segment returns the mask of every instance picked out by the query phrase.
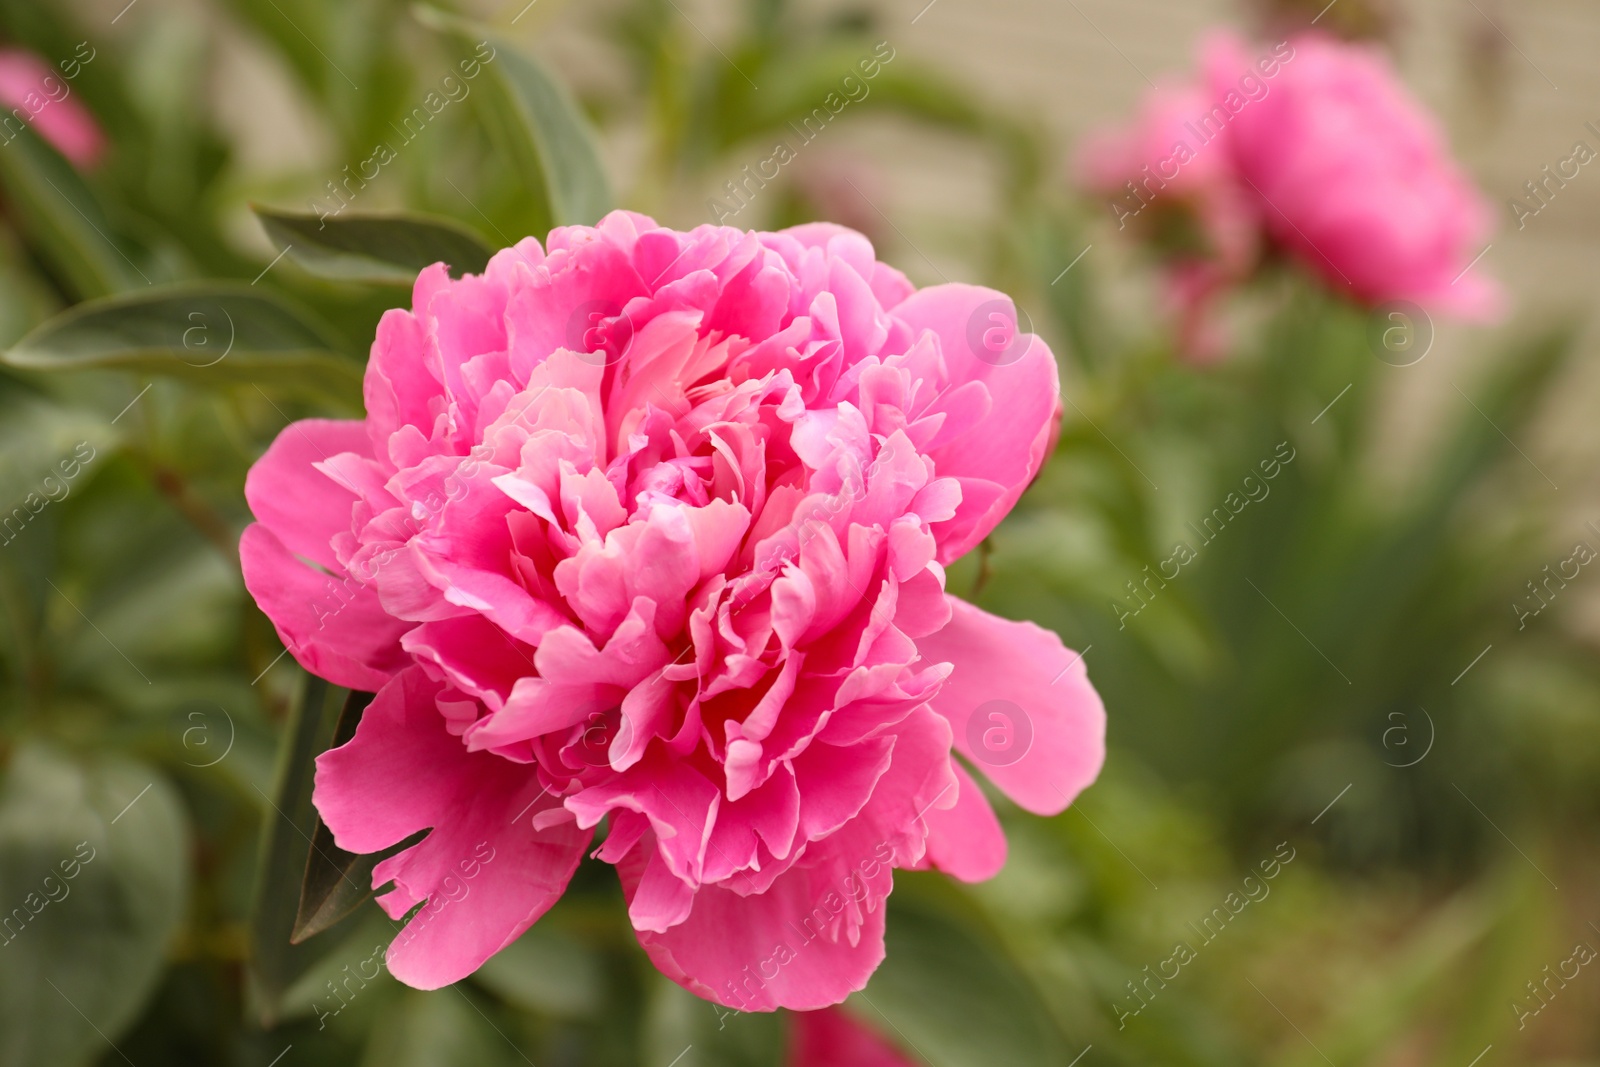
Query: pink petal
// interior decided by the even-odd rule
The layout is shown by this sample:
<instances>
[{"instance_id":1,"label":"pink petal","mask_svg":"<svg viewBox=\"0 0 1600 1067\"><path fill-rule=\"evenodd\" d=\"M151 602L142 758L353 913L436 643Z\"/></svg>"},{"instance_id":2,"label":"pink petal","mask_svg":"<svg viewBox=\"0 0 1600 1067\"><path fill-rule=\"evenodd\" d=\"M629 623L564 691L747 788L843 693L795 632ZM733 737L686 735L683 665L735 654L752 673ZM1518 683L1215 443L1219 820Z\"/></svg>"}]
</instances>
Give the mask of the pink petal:
<instances>
[{"instance_id":1,"label":"pink petal","mask_svg":"<svg viewBox=\"0 0 1600 1067\"><path fill-rule=\"evenodd\" d=\"M953 764L959 788L955 806L944 809L936 808L925 813L928 824L927 857L933 866L963 881L976 882L987 880L997 874L1004 865L1007 855L1007 841L994 812L977 783L961 765Z\"/></svg>"},{"instance_id":2,"label":"pink petal","mask_svg":"<svg viewBox=\"0 0 1600 1067\"><path fill-rule=\"evenodd\" d=\"M804 1011L834 1005L864 987L883 957L884 908L880 907L866 914L858 941L830 940L819 928L846 910L849 902L827 877L807 868L793 868L776 880L768 891L748 898L721 887L705 886L695 893L692 911L686 920L663 933L638 931L638 939L654 964L671 979L697 995L726 1006L749 1011L766 1011L781 1007ZM624 888L631 898L628 869L623 867Z\"/></svg>"},{"instance_id":3,"label":"pink petal","mask_svg":"<svg viewBox=\"0 0 1600 1067\"><path fill-rule=\"evenodd\" d=\"M950 721L956 748L1021 807L1038 814L1058 814L1097 776L1104 760L1105 714L1100 698L1088 681L1082 657L1063 646L1058 636L1031 623L1004 620L951 596L952 621L938 633L916 640L925 662L952 662L954 670L932 702L934 709Z\"/></svg>"},{"instance_id":4,"label":"pink petal","mask_svg":"<svg viewBox=\"0 0 1600 1067\"><path fill-rule=\"evenodd\" d=\"M395 886L378 901L394 919L428 900L391 944L387 958L390 971L403 982L420 989L435 989L464 978L529 927L560 898L592 835L566 820L536 831L532 819L560 804L540 786L534 769L485 754L469 754L447 730L435 704L439 687L416 668L400 674L377 694L350 742L318 757L313 801L342 849L365 853L387 848L422 829L431 830L421 843L380 863L372 874L375 888L393 879Z\"/></svg>"},{"instance_id":5,"label":"pink petal","mask_svg":"<svg viewBox=\"0 0 1600 1067\"><path fill-rule=\"evenodd\" d=\"M1034 335L1019 333L1019 320L1014 305L1003 293L976 286L949 284L922 289L900 304L895 313L917 331L928 330L937 336L953 389L971 381L983 382L992 400L986 415L954 438L940 441L930 452L940 476L961 479L964 494L953 519L933 525L940 544L939 561L947 564L981 541L1013 506L1041 467L1057 416L1060 391L1055 357L1043 340ZM1007 340L997 354L983 342L991 334ZM998 487L992 492L969 490L969 479Z\"/></svg>"},{"instance_id":6,"label":"pink petal","mask_svg":"<svg viewBox=\"0 0 1600 1067\"><path fill-rule=\"evenodd\" d=\"M262 610L271 619L281 640L303 668L339 686L375 692L410 661L398 643L411 624L385 614L374 590L342 574L323 573L297 559L263 523L247 526L240 543L240 558L245 586Z\"/></svg>"},{"instance_id":7,"label":"pink petal","mask_svg":"<svg viewBox=\"0 0 1600 1067\"><path fill-rule=\"evenodd\" d=\"M794 1067L914 1067L913 1063L881 1036L853 1018L845 1008L827 1008L816 1011L796 1013L791 1020L789 1066Z\"/></svg>"},{"instance_id":8,"label":"pink petal","mask_svg":"<svg viewBox=\"0 0 1600 1067\"><path fill-rule=\"evenodd\" d=\"M334 534L350 532L356 495L313 466L345 453L372 454L363 422L307 419L289 425L248 472L244 493L252 512L291 552L331 570L340 569L331 545Z\"/></svg>"}]
</instances>

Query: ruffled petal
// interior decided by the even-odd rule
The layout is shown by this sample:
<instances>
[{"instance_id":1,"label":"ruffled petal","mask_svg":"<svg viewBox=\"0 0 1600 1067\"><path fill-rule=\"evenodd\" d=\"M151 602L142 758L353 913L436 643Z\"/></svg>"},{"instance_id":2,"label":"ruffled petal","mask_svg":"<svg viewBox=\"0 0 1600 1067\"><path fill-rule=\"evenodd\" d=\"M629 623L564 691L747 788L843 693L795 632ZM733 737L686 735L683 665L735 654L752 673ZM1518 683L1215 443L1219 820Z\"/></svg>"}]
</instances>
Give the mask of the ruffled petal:
<instances>
[{"instance_id":1,"label":"ruffled petal","mask_svg":"<svg viewBox=\"0 0 1600 1067\"><path fill-rule=\"evenodd\" d=\"M1040 469L1058 417L1060 388L1055 356L1037 335L1020 333L1016 306L1003 293L977 286L949 284L921 289L898 306L895 314L915 331L929 330L938 338L951 389L975 381L984 384L991 401L983 417L949 439L940 439L928 451L940 476L959 479L963 497L953 518L933 524L941 564L958 558L988 535L1015 503Z\"/></svg>"},{"instance_id":2,"label":"ruffled petal","mask_svg":"<svg viewBox=\"0 0 1600 1067\"><path fill-rule=\"evenodd\" d=\"M440 688L419 669L408 669L378 692L349 743L318 756L313 800L340 847L358 853L388 848L423 829L431 831L420 843L380 863L373 872L373 887L395 882L377 901L395 919L426 902L388 948L388 968L398 979L420 989L435 989L462 979L532 925L560 897L593 835L566 818L536 830L538 815L560 805L541 785L531 768L482 753L468 753L446 729L436 704Z\"/></svg>"}]
</instances>

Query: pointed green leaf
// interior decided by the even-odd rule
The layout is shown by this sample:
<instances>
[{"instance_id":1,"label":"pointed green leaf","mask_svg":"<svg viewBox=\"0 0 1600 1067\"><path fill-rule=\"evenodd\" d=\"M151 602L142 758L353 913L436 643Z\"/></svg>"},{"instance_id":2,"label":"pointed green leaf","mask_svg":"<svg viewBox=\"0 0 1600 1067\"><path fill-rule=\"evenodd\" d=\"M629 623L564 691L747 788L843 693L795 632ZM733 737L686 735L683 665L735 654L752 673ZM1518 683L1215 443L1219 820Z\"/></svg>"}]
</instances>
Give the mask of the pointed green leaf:
<instances>
[{"instance_id":1,"label":"pointed green leaf","mask_svg":"<svg viewBox=\"0 0 1600 1067\"><path fill-rule=\"evenodd\" d=\"M541 64L504 38L482 26L424 5L414 8L422 23L450 37L466 55L486 56L474 98L492 139L529 185L530 194L547 205L551 225L592 224L612 208L611 195L590 125L565 87L551 77Z\"/></svg>"},{"instance_id":2,"label":"pointed green leaf","mask_svg":"<svg viewBox=\"0 0 1600 1067\"><path fill-rule=\"evenodd\" d=\"M271 240L296 264L317 276L344 281L410 285L421 270L437 262L447 263L453 276L484 271L492 251L476 233L452 221L415 215L344 215L324 217L279 211L257 206L254 210Z\"/></svg>"},{"instance_id":3,"label":"pointed green leaf","mask_svg":"<svg viewBox=\"0 0 1600 1067\"><path fill-rule=\"evenodd\" d=\"M353 854L338 847L330 830L317 815L305 868L298 907L289 941L297 945L336 924L372 896L371 871L382 859L413 844L414 838L381 853ZM375 694L352 690L347 696L336 726L330 747L340 747L353 737L361 717Z\"/></svg>"},{"instance_id":4,"label":"pointed green leaf","mask_svg":"<svg viewBox=\"0 0 1600 1067\"><path fill-rule=\"evenodd\" d=\"M275 785L270 794L263 792L264 822L253 912L250 927L250 975L263 1025L273 1025L281 1013L283 994L332 944L294 945L290 940L299 908L300 889L306 869L306 859L317 818L312 802L314 757L327 747L335 728L335 703L330 699L328 682L307 673L286 728L280 752Z\"/></svg>"},{"instance_id":5,"label":"pointed green leaf","mask_svg":"<svg viewBox=\"0 0 1600 1067\"><path fill-rule=\"evenodd\" d=\"M0 357L9 366L33 370L128 370L179 377L198 383L258 382L313 389L338 397L358 395L362 368L357 362L338 354L322 329L269 293L234 284L214 283L165 287L90 301L73 307L43 323Z\"/></svg>"}]
</instances>

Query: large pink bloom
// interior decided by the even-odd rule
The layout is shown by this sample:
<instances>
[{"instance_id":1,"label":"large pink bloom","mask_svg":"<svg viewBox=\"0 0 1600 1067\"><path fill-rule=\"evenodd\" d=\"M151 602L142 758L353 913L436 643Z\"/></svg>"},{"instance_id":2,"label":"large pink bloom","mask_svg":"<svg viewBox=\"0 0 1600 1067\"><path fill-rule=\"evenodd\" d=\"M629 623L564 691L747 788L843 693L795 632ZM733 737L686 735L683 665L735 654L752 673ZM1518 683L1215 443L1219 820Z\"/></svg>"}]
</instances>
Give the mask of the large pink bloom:
<instances>
[{"instance_id":1,"label":"large pink bloom","mask_svg":"<svg viewBox=\"0 0 1600 1067\"><path fill-rule=\"evenodd\" d=\"M18 49L0 49L0 114L8 123L2 136L9 141L19 124L33 127L42 138L78 167L92 166L99 159L105 147L104 135L90 112L77 100L72 98L69 80L60 75L45 61L33 53Z\"/></svg>"},{"instance_id":2,"label":"large pink bloom","mask_svg":"<svg viewBox=\"0 0 1600 1067\"><path fill-rule=\"evenodd\" d=\"M452 281L441 264L417 278L412 308L384 315L365 378L366 420L290 425L251 471L245 493L257 518L240 543L246 584L302 666L340 685L378 691L351 742L318 758L315 803L342 848L373 853L429 828L424 840L376 867L380 903L396 919L428 901L388 951L391 972L424 989L460 980L554 904L601 824L600 858L617 866L638 938L659 969L693 992L740 1009L822 1008L863 987L883 954L884 907L893 868L936 866L964 880L990 877L1004 861L1005 842L991 807L952 749L1028 811L1057 813L1094 778L1103 759L1103 710L1079 659L1038 626L998 619L945 594L943 566L987 536L1038 471L1058 417L1057 365L1041 340L1015 334L1015 309L1001 293L956 284L917 291L855 232L822 223L765 235L709 226L681 234L620 211L498 253L483 275Z\"/></svg>"},{"instance_id":3,"label":"large pink bloom","mask_svg":"<svg viewBox=\"0 0 1600 1067\"><path fill-rule=\"evenodd\" d=\"M1270 81L1267 96L1240 106L1223 138L1242 181L1256 198L1263 221L1272 238L1336 287L1371 305L1397 299L1415 301L1428 309L1471 319L1493 318L1502 311L1503 295L1494 280L1467 268L1485 247L1492 224L1492 209L1454 159L1436 120L1405 88L1385 56L1374 47L1342 42L1317 32L1294 38L1293 56ZM1220 33L1205 41L1202 61L1211 96L1223 103L1253 61L1242 41Z\"/></svg>"}]
</instances>

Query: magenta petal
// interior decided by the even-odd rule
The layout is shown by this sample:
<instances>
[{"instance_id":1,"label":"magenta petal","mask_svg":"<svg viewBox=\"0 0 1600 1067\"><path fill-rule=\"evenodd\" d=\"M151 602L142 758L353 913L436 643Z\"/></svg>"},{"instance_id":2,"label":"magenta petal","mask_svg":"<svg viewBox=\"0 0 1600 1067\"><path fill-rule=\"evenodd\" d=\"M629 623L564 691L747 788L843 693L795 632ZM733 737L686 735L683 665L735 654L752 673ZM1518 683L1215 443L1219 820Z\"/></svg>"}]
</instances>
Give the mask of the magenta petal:
<instances>
[{"instance_id":1,"label":"magenta petal","mask_svg":"<svg viewBox=\"0 0 1600 1067\"><path fill-rule=\"evenodd\" d=\"M856 944L843 937L834 942L818 931L814 911L828 908L840 895L826 874L811 868L794 868L778 878L766 892L748 898L721 887L703 886L694 896L693 909L686 920L663 933L638 931L638 939L655 965L670 978L697 995L738 1010L767 1011L780 1007L806 1011L836 1004L864 987L883 957L884 907L865 914ZM623 869L625 891L634 894Z\"/></svg>"},{"instance_id":2,"label":"magenta petal","mask_svg":"<svg viewBox=\"0 0 1600 1067\"><path fill-rule=\"evenodd\" d=\"M791 1018L789 1067L914 1067L913 1063L879 1035L855 1019L844 1008L828 1008L816 1011L797 1013Z\"/></svg>"},{"instance_id":3,"label":"magenta petal","mask_svg":"<svg viewBox=\"0 0 1600 1067\"><path fill-rule=\"evenodd\" d=\"M409 661L398 642L412 624L392 618L383 611L375 591L347 577L320 572L297 559L263 523L247 526L240 543L240 558L245 586L262 610L271 619L281 640L305 669L340 686L371 691L379 689Z\"/></svg>"},{"instance_id":4,"label":"magenta petal","mask_svg":"<svg viewBox=\"0 0 1600 1067\"><path fill-rule=\"evenodd\" d=\"M987 880L997 874L1004 865L1007 855L1007 840L995 814L977 783L961 765L954 764L959 791L954 808L928 810L925 815L928 824L927 859L937 868L963 881L976 882Z\"/></svg>"},{"instance_id":5,"label":"magenta petal","mask_svg":"<svg viewBox=\"0 0 1600 1067\"><path fill-rule=\"evenodd\" d=\"M983 539L1012 507L1041 467L1057 419L1060 391L1056 359L1044 341L1033 334L1018 334L1018 315L1010 299L997 291L975 286L952 284L923 288L900 304L895 313L916 331L927 330L937 336L953 389L974 381L984 384L991 401L986 413L965 430L929 449L939 475L963 480L963 498L952 519L934 524L941 562L953 561ZM1011 339L997 354L983 346L983 337L996 331L998 337ZM967 481L995 484L995 492L969 491Z\"/></svg>"},{"instance_id":6,"label":"magenta petal","mask_svg":"<svg viewBox=\"0 0 1600 1067\"><path fill-rule=\"evenodd\" d=\"M396 919L427 900L391 945L386 962L394 976L416 988L434 989L462 979L533 924L561 896L592 835L569 820L536 831L532 822L541 811L559 807L530 768L481 753L468 753L447 730L435 704L439 687L415 668L401 673L378 693L350 742L318 757L314 802L341 848L360 853L384 849L423 829L431 830L421 843L378 864L373 884L396 883L378 902Z\"/></svg>"},{"instance_id":7,"label":"magenta petal","mask_svg":"<svg viewBox=\"0 0 1600 1067\"><path fill-rule=\"evenodd\" d=\"M1063 646L1058 636L1031 623L1005 620L952 597L952 619L944 629L916 642L924 661L954 663L954 670L933 701L933 708L951 722L956 748L1020 806L1037 814L1058 814L1097 776L1104 760L1105 713L1100 698L1088 680L1082 657ZM1011 732L991 749L984 741L990 721ZM1030 739L1020 755L1009 743L1026 736ZM975 712L985 716L974 724Z\"/></svg>"},{"instance_id":8,"label":"magenta petal","mask_svg":"<svg viewBox=\"0 0 1600 1067\"><path fill-rule=\"evenodd\" d=\"M289 425L248 472L244 493L254 515L292 552L331 570L341 570L330 544L335 534L350 532L356 495L313 467L343 453L370 455L370 447L363 422L307 419Z\"/></svg>"}]
</instances>

